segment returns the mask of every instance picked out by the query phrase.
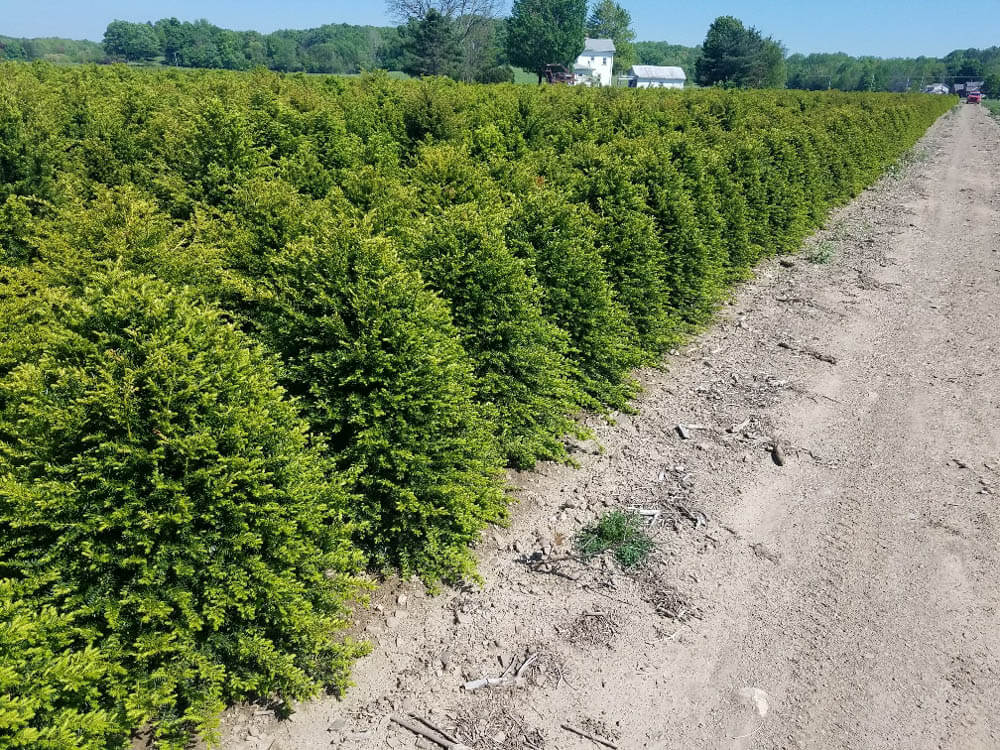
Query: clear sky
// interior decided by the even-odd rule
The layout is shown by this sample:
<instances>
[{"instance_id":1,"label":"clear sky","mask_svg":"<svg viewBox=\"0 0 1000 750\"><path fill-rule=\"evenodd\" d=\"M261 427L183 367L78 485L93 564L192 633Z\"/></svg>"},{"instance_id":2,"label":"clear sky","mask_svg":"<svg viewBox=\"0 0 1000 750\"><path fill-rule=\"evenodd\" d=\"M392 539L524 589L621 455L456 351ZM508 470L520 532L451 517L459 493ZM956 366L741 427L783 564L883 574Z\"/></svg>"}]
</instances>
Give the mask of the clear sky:
<instances>
[{"instance_id":1,"label":"clear sky","mask_svg":"<svg viewBox=\"0 0 1000 750\"><path fill-rule=\"evenodd\" d=\"M916 0L833 0L821 3L812 2L749 0L666 2L662 0L618 0L631 12L638 38L691 45L701 42L712 19L719 15L733 15L782 41L791 52L843 51L854 55L871 54L882 56L940 56L957 48L986 47L1000 44L1000 2L996 0L955 0L945 3ZM378 0L0 0L0 34L21 37L54 36L100 40L108 21L116 19L144 21L173 16L185 21L205 18L219 26L268 32L280 28L310 28L326 23L389 24L382 1Z\"/></svg>"}]
</instances>

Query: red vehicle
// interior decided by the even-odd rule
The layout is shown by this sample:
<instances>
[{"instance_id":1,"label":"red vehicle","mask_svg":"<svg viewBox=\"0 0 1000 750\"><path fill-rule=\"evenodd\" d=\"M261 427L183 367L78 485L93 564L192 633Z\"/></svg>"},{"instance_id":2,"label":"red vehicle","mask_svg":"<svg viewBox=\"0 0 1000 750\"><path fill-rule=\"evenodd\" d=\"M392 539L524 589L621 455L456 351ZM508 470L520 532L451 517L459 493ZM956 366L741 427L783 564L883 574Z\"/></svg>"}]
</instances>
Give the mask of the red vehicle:
<instances>
[{"instance_id":1,"label":"red vehicle","mask_svg":"<svg viewBox=\"0 0 1000 750\"><path fill-rule=\"evenodd\" d=\"M982 99L982 94L979 92L970 92L967 97L967 103L981 103Z\"/></svg>"}]
</instances>

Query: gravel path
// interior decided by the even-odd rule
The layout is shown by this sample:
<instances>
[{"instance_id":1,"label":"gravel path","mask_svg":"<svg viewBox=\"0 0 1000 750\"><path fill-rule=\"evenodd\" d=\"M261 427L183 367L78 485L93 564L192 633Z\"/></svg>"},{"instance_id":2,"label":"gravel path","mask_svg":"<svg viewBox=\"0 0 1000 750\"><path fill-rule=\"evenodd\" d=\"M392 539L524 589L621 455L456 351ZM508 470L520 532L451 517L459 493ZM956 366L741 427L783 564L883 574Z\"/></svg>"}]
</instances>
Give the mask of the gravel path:
<instances>
[{"instance_id":1,"label":"gravel path","mask_svg":"<svg viewBox=\"0 0 1000 750\"><path fill-rule=\"evenodd\" d=\"M644 372L640 414L597 426L603 452L579 445L580 469L549 465L512 478L522 499L510 529L488 533L481 548L483 588L426 596L412 582L386 588L364 627L376 650L357 667L357 685L343 701L328 697L300 706L290 720L278 721L262 707L241 706L228 711L222 727L224 750L297 750L431 747L387 720L392 711L421 715L478 750L571 750L601 747L560 727L566 723L626 750L682 748L1000 748L1000 515L1000 128L981 107L965 106L938 121L901 168L836 214L793 261L767 263L720 314L719 322L659 371ZM571 557L573 533L611 506L660 510L652 528L658 548L648 569L626 575L608 558L584 565ZM538 656L514 685L468 692L463 682L520 666L530 653ZM779 467L770 453L777 442L787 458Z\"/></svg>"}]
</instances>

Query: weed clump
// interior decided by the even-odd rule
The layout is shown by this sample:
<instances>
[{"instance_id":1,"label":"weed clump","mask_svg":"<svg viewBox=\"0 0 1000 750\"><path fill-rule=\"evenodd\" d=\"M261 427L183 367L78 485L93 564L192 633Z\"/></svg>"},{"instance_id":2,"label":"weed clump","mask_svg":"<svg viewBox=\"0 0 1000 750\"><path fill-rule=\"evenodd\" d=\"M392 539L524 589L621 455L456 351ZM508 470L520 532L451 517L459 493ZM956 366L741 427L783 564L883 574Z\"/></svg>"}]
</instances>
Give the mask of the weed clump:
<instances>
[{"instance_id":1,"label":"weed clump","mask_svg":"<svg viewBox=\"0 0 1000 750\"><path fill-rule=\"evenodd\" d=\"M619 511L610 511L595 522L581 530L575 540L577 550L586 561L611 550L622 567L629 569L639 567L645 563L654 547L653 541L644 530L642 518L636 514Z\"/></svg>"}]
</instances>

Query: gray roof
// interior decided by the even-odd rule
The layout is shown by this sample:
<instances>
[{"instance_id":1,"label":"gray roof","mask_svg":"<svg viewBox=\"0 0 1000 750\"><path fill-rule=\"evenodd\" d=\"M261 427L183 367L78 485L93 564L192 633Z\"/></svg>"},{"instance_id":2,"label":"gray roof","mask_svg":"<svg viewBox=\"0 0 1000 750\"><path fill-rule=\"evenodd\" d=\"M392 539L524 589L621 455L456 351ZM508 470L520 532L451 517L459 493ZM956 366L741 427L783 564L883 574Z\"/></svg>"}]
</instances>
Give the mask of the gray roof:
<instances>
[{"instance_id":1,"label":"gray roof","mask_svg":"<svg viewBox=\"0 0 1000 750\"><path fill-rule=\"evenodd\" d=\"M686 80L686 75L682 68L674 66L634 65L631 70L633 75L640 78L645 78L665 80Z\"/></svg>"},{"instance_id":2,"label":"gray roof","mask_svg":"<svg viewBox=\"0 0 1000 750\"><path fill-rule=\"evenodd\" d=\"M592 53L605 54L609 53L613 54L616 50L612 39L596 39L586 38L584 51L580 54Z\"/></svg>"}]
</instances>

